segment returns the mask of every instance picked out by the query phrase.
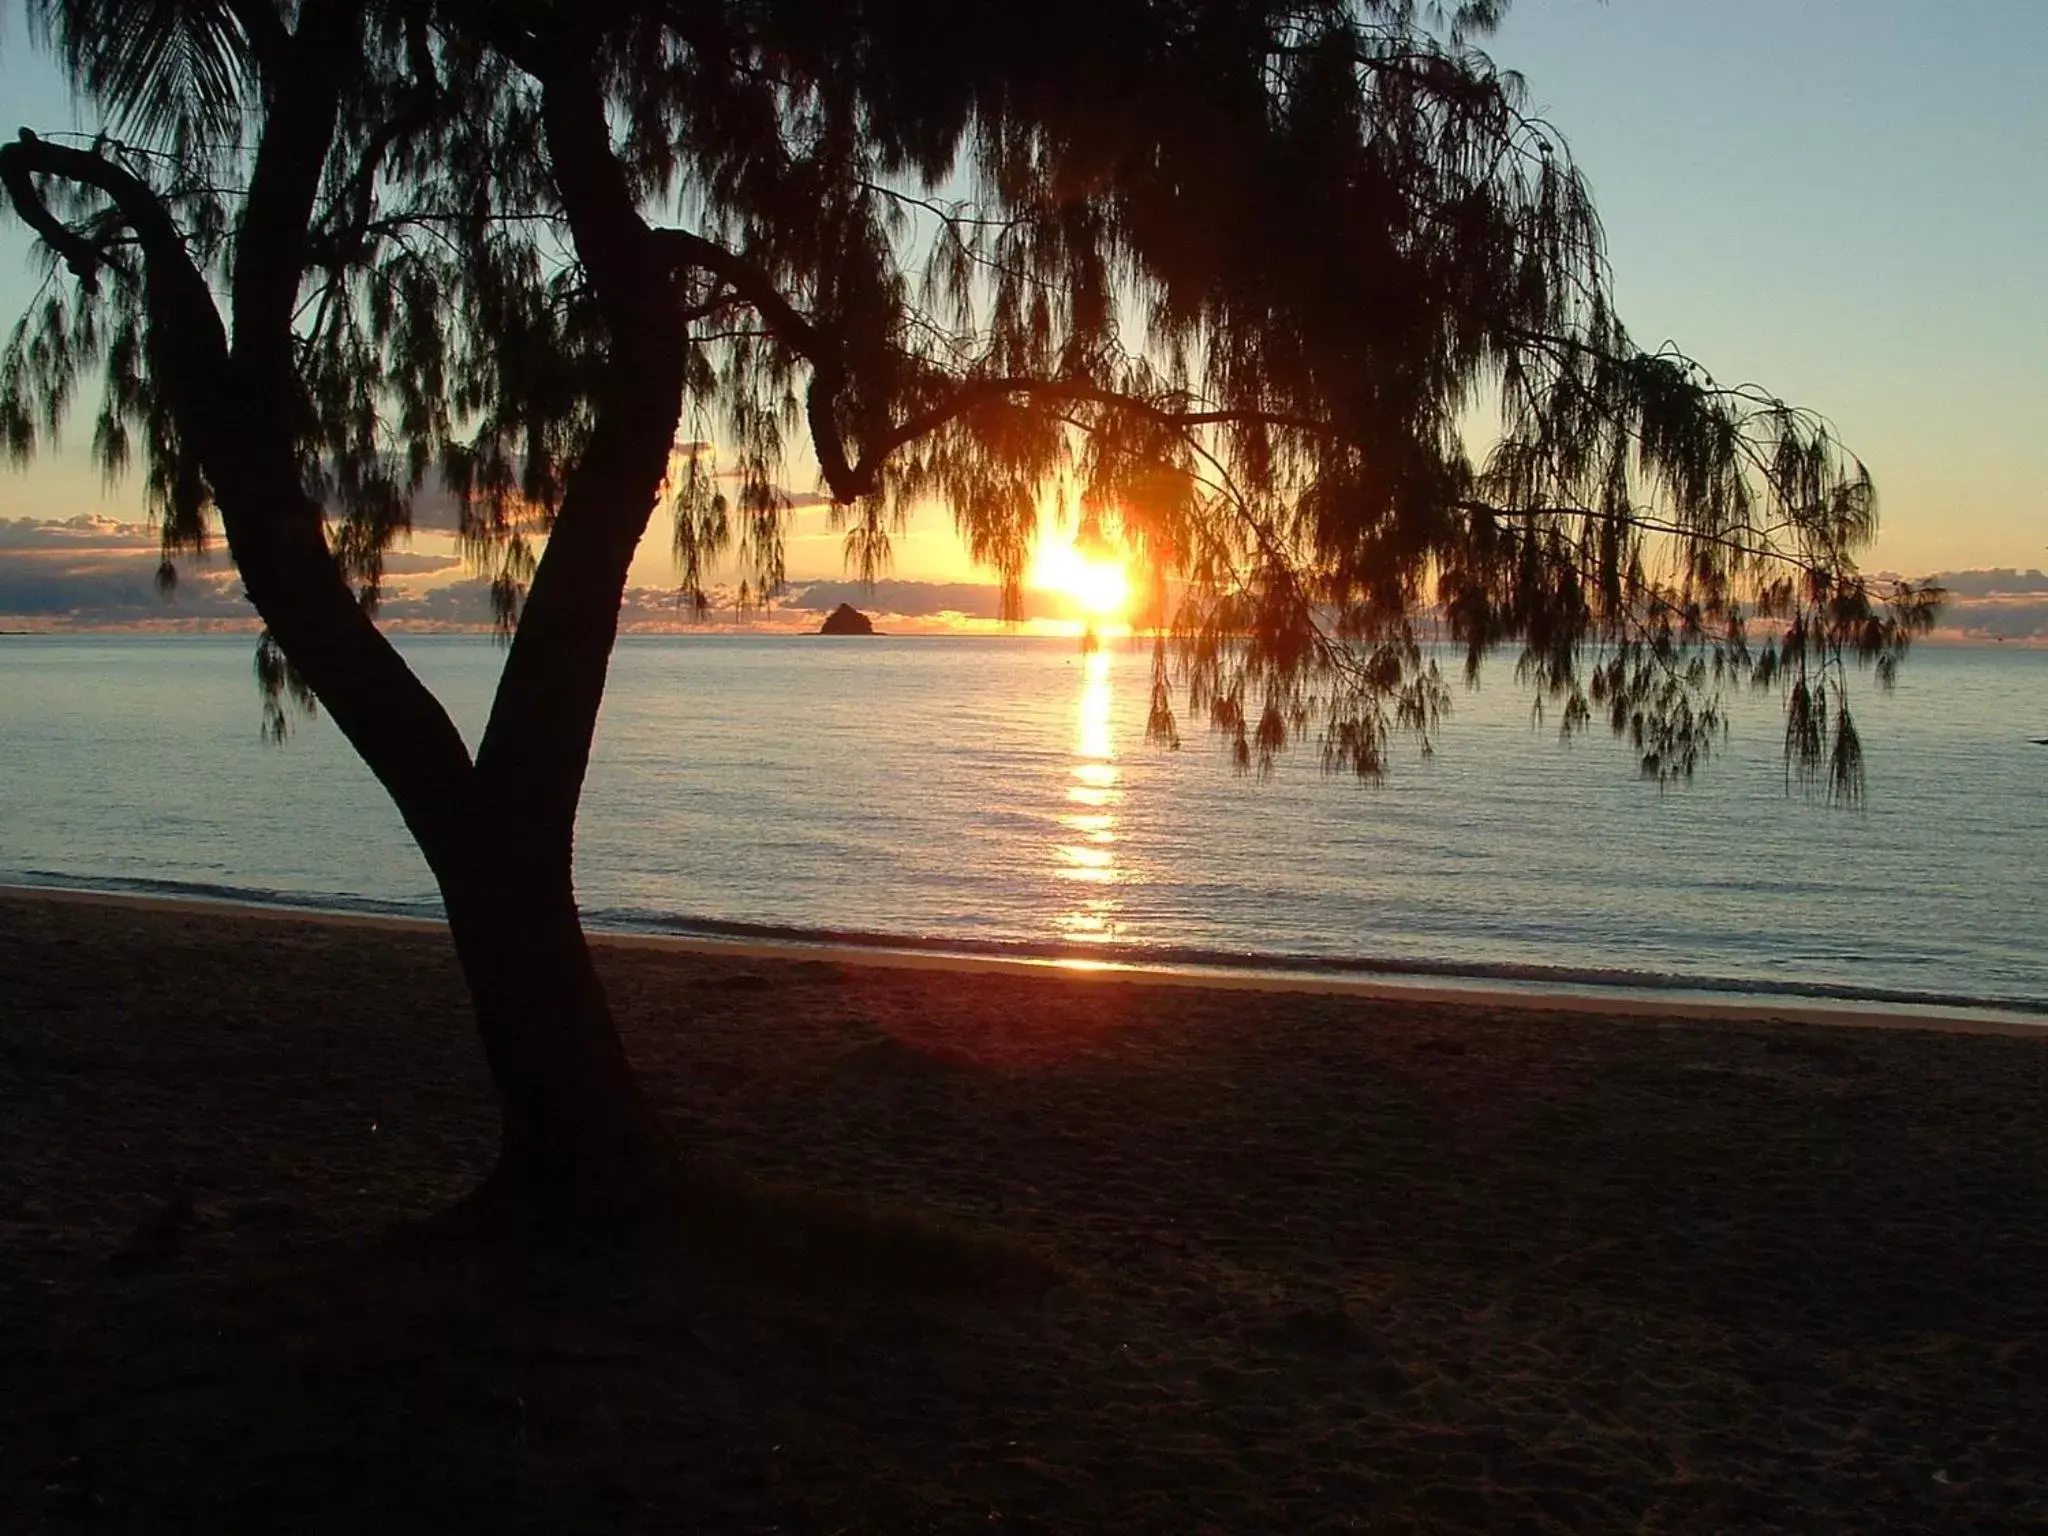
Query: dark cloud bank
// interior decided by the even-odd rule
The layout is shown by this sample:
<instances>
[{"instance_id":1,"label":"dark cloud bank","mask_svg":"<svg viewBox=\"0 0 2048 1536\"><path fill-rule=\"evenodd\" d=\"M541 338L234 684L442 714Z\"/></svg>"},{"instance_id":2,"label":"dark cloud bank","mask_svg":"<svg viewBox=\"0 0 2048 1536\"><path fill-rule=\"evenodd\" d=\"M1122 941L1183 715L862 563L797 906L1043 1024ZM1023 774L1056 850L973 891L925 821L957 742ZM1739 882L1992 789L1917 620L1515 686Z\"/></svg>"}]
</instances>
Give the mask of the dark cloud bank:
<instances>
[{"instance_id":1,"label":"dark cloud bank","mask_svg":"<svg viewBox=\"0 0 2048 1536\"><path fill-rule=\"evenodd\" d=\"M256 621L224 550L205 560L180 559L177 587L168 595L157 592L158 536L146 525L89 516L66 519L0 518L0 627L77 628L254 626ZM746 617L778 627L800 627L844 602L883 620L1000 619L999 589L992 583L883 580L869 586L846 580L795 581L767 614ZM1944 573L1934 578L1952 594L1939 631L1945 639L2048 642L2048 575L2039 570L1992 569ZM391 586L380 617L395 628L488 629L493 619L484 584L466 580L420 589L407 580L457 569L456 557L401 550L385 558ZM698 627L672 590L635 589L627 594L621 627L641 632ZM1072 618L1075 613L1055 595L1026 592L1026 618ZM729 626L740 616L722 603L706 618L708 627Z\"/></svg>"}]
</instances>

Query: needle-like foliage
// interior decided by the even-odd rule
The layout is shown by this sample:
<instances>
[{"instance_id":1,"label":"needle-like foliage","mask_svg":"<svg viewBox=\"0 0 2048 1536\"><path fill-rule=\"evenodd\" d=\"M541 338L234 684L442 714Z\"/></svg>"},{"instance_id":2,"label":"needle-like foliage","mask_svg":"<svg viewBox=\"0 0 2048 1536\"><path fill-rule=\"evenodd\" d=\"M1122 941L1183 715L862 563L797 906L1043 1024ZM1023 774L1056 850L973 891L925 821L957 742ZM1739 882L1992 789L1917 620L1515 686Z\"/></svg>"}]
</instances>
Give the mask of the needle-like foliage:
<instances>
[{"instance_id":1,"label":"needle-like foliage","mask_svg":"<svg viewBox=\"0 0 2048 1536\"><path fill-rule=\"evenodd\" d=\"M1847 676L1860 660L1886 683L1937 594L1872 588L1854 563L1877 526L1872 482L1821 417L1632 340L1614 311L1599 221L1562 136L1527 112L1522 85L1476 50L1505 3L1063 0L962 12L924 0L421 4L369 7L313 225L295 326L305 481L331 508L333 555L373 604L384 550L409 530L412 496L437 474L461 497L465 546L491 580L509 630L585 439L608 341L588 267L569 238L541 127L548 50L571 32L602 82L619 162L670 260L689 333L687 406L668 483L680 586L699 605L718 563L737 558L750 596L780 587L791 480L815 475L846 531L849 564L873 577L912 512L942 508L1014 602L1046 507L1138 555L1158 639L1154 732L1172 739L1183 699L1252 767L1307 739L1330 765L1377 778L1403 733L1427 746L1450 696L1432 641L1453 641L1471 668L1504 644L1570 731L1602 717L1658 779L1691 774L1722 728L1721 690L1743 679L1785 692L1788 765L1800 779L1853 795L1861 775ZM267 49L298 7L217 0L39 0L43 30L118 133L91 148L152 187L202 268L227 283ZM61 418L84 366L104 375L96 451L111 472L139 440L170 550L203 540L208 491L152 381L145 277L126 225L90 187L39 183L72 245L50 244L83 280L45 291L0 360L0 413L17 458Z\"/></svg>"},{"instance_id":2,"label":"needle-like foliage","mask_svg":"<svg viewBox=\"0 0 2048 1536\"><path fill-rule=\"evenodd\" d=\"M674 1136L636 1085L581 930L572 878L575 822L632 555L665 493L683 591L700 604L716 564L737 559L753 600L780 587L793 479L827 492L856 570L875 575L912 511L942 508L1014 600L1047 507L1139 558L1156 638L1152 730L1170 741L1187 700L1249 769L1312 741L1329 767L1378 778L1403 734L1428 747L1449 694L1432 639L1462 647L1469 666L1504 644L1571 730L1601 714L1657 779L1690 774L1721 728L1721 690L1745 679L1784 690L1788 777L1854 794L1861 748L1845 699L1855 661L1887 683L1936 594L1873 591L1854 563L1876 526L1871 481L1819 417L1632 342L1614 314L1598 221L1560 136L1525 113L1520 85L1476 51L1506 0L1040 0L1028 7L857 0L38 0L38 18L106 131L0 144L0 187L49 255L48 280L0 353L0 433L18 461L56 432L92 371L101 377L94 452L111 474L140 454L168 556L203 545L217 520L266 629L256 660L271 730L315 697L390 792L436 876L504 1116L500 1161L485 1196L582 1220L660 1209L678 1174ZM490 582L509 647L486 729L473 748L373 622L386 555L434 477L456 492L461 543Z\"/></svg>"}]
</instances>

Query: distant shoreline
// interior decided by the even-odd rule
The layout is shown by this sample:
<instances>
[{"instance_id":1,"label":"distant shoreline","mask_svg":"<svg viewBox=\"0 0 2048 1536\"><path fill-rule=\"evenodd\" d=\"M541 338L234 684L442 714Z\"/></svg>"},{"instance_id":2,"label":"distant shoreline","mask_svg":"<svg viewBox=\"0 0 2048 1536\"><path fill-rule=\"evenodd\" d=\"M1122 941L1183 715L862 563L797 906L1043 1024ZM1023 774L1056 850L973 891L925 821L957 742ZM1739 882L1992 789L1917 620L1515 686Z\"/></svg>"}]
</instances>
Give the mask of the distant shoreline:
<instances>
[{"instance_id":1,"label":"distant shoreline","mask_svg":"<svg viewBox=\"0 0 2048 1536\"><path fill-rule=\"evenodd\" d=\"M184 620L167 618L125 625L87 626L56 625L22 629L0 629L0 638L94 639L99 638L177 639L194 638L252 638L261 632L260 622L249 620ZM1067 633L1021 626L1013 630L990 618L948 628L930 616L877 612L873 617L892 626L865 638L900 640L1032 640L1078 645L1081 631ZM719 620L659 627L621 628L619 643L656 640L817 638L813 610L792 610L806 615L802 622L778 626L747 626ZM1915 639L1915 647L2032 652L2048 651L2048 635L1999 636L1939 630ZM382 627L394 639L496 639L496 632L488 626L442 627L398 621ZM1112 637L1107 643L1151 642L1150 630ZM1433 643L1452 647L1456 642L1445 639Z\"/></svg>"},{"instance_id":2,"label":"distant shoreline","mask_svg":"<svg viewBox=\"0 0 2048 1536\"><path fill-rule=\"evenodd\" d=\"M1062 975L1122 984L1228 991L1332 995L1377 1000L1632 1018L1912 1029L2039 1038L2048 1035L2048 1012L1992 1002L1947 1003L1892 997L1821 996L1714 989L1710 984L1646 985L1541 976L1514 977L1436 966L1255 955L1193 959L1177 952L1150 959L1124 951L1109 959L1033 946L930 940L910 936L819 933L746 924L699 923L667 932L592 926L587 931L594 946L781 961L818 961L864 968L957 974ZM421 933L445 932L441 918L223 896L0 882L0 899L41 899L67 904L124 906L149 912L212 912L227 917Z\"/></svg>"}]
</instances>

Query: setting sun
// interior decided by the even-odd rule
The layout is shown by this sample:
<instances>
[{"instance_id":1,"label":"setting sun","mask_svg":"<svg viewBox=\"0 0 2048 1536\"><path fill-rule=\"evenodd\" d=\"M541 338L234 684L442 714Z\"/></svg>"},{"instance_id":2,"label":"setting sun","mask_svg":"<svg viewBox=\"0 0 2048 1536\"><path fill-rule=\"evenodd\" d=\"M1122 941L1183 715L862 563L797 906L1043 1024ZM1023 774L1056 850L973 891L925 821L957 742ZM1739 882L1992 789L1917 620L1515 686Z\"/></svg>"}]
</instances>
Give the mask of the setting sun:
<instances>
[{"instance_id":1,"label":"setting sun","mask_svg":"<svg viewBox=\"0 0 2048 1536\"><path fill-rule=\"evenodd\" d=\"M1061 594L1070 599L1091 620L1103 621L1122 617L1129 605L1131 590L1126 561L1083 554L1072 542L1040 544L1027 583L1033 589Z\"/></svg>"}]
</instances>

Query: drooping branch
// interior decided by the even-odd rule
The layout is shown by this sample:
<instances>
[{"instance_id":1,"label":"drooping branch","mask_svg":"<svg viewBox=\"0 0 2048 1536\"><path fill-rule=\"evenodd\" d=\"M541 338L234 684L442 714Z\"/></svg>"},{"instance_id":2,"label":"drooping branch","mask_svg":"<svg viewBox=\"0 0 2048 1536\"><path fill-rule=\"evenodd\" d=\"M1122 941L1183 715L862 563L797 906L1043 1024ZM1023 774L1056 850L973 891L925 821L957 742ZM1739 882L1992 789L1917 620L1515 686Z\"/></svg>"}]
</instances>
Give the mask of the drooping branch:
<instances>
[{"instance_id":1,"label":"drooping branch","mask_svg":"<svg viewBox=\"0 0 2048 1536\"><path fill-rule=\"evenodd\" d=\"M844 352L836 339L800 311L760 267L718 243L689 231L667 227L654 233L680 264L701 268L727 281L737 297L754 307L778 343L811 364L814 376L806 394L806 412L823 478L836 501L846 505L877 493L887 458L961 417L1021 395L1053 402L1086 402L1144 417L1154 425L1174 431L1235 424L1275 426L1309 434L1330 435L1337 431L1331 423L1295 414L1248 409L1189 409L1171 406L1080 379L1009 376L965 380L937 403L912 415L862 446L859 461L849 461L837 415L837 402L849 378Z\"/></svg>"},{"instance_id":2,"label":"drooping branch","mask_svg":"<svg viewBox=\"0 0 2048 1536\"><path fill-rule=\"evenodd\" d=\"M292 312L303 270L303 238L334 127L332 77L316 76L300 91L282 90L267 123L238 238L231 299L237 322L233 349L212 290L161 197L139 176L98 153L25 136L0 150L0 174L17 209L78 272L83 283L103 259L49 211L34 185L37 176L61 178L106 195L142 253L149 360L156 385L171 405L182 450L202 469L216 499L248 594L296 669L375 771L430 851L444 845L470 768L467 750L445 713L362 611L329 550L318 504L305 494L298 447ZM295 45L300 61L323 72L327 65L303 36ZM332 6L309 5L303 15L316 23ZM320 77L330 79L321 116Z\"/></svg>"},{"instance_id":3,"label":"drooping branch","mask_svg":"<svg viewBox=\"0 0 2048 1536\"><path fill-rule=\"evenodd\" d=\"M0 148L0 184L4 184L15 211L60 258L87 292L98 291L98 272L106 257L101 248L77 233L49 210L31 179L36 171L62 175L64 162L43 152L61 146L46 146L30 129L23 127L15 144ZM97 159L74 149L68 154Z\"/></svg>"},{"instance_id":4,"label":"drooping branch","mask_svg":"<svg viewBox=\"0 0 2048 1536\"><path fill-rule=\"evenodd\" d=\"M415 78L398 107L373 130L345 187L335 201L336 210L346 215L346 224L337 227L331 222L308 237L309 255L315 264L337 269L358 256L365 243L378 232L405 224L408 220L373 221L372 210L377 185L387 157L404 139L430 126L453 105L434 75L430 58L414 60Z\"/></svg>"},{"instance_id":5,"label":"drooping branch","mask_svg":"<svg viewBox=\"0 0 2048 1536\"><path fill-rule=\"evenodd\" d=\"M1212 426L1257 425L1280 427L1308 434L1334 436L1337 430L1332 424L1296 415L1252 409L1184 409L1077 379L1002 377L966 381L940 402L909 417L868 445L848 477L852 494L838 498L845 501L876 492L882 467L891 454L942 428L961 417L1020 395L1049 402L1091 404L1138 417L1165 430L1186 432Z\"/></svg>"},{"instance_id":6,"label":"drooping branch","mask_svg":"<svg viewBox=\"0 0 2048 1536\"><path fill-rule=\"evenodd\" d=\"M806 413L822 476L837 502L852 502L873 491L873 471L864 475L849 462L837 414L838 400L847 383L847 367L840 344L801 312L762 269L739 254L700 235L682 229L666 228L654 232L677 265L699 268L723 280L759 314L780 345L811 363L812 381L806 393Z\"/></svg>"},{"instance_id":7,"label":"drooping branch","mask_svg":"<svg viewBox=\"0 0 2048 1536\"><path fill-rule=\"evenodd\" d=\"M142 178L99 153L43 140L24 128L16 142L0 147L0 180L18 214L57 252L88 292L95 287L105 253L57 218L41 197L35 178L45 176L92 188L107 197L142 253L152 354L173 398L191 405L178 413L187 439L205 457L207 434L228 418L219 410L229 391L227 338L209 286L162 199Z\"/></svg>"},{"instance_id":8,"label":"drooping branch","mask_svg":"<svg viewBox=\"0 0 2048 1536\"><path fill-rule=\"evenodd\" d=\"M176 285L186 303L201 299L209 312L212 308L210 292L191 259L183 237L155 190L134 173L95 152L42 139L24 127L14 143L0 147L0 184L4 184L15 210L60 257L88 291L94 291L106 253L54 216L33 183L39 174L94 188L109 198L145 253L151 278Z\"/></svg>"}]
</instances>

